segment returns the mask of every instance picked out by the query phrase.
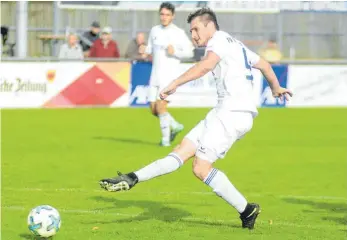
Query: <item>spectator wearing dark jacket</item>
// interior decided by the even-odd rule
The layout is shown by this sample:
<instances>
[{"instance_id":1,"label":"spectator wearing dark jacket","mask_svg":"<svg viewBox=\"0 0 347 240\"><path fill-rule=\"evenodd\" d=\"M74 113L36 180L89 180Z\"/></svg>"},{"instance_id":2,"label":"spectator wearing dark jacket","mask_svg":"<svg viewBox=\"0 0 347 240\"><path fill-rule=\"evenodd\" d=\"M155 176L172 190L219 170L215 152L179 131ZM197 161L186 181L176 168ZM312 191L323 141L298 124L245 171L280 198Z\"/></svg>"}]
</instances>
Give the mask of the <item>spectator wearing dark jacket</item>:
<instances>
[{"instance_id":1,"label":"spectator wearing dark jacket","mask_svg":"<svg viewBox=\"0 0 347 240\"><path fill-rule=\"evenodd\" d=\"M101 37L95 41L92 47L91 46L89 57L96 58L119 58L120 56L119 50L117 44L113 39L112 41L112 29L109 27L104 27L102 31Z\"/></svg>"},{"instance_id":2,"label":"spectator wearing dark jacket","mask_svg":"<svg viewBox=\"0 0 347 240\"><path fill-rule=\"evenodd\" d=\"M89 51L93 43L98 39L99 39L100 25L98 22L94 21L91 25L91 29L83 34L81 37L81 39L80 43L82 47L83 53L84 51L85 56L88 56Z\"/></svg>"}]
</instances>

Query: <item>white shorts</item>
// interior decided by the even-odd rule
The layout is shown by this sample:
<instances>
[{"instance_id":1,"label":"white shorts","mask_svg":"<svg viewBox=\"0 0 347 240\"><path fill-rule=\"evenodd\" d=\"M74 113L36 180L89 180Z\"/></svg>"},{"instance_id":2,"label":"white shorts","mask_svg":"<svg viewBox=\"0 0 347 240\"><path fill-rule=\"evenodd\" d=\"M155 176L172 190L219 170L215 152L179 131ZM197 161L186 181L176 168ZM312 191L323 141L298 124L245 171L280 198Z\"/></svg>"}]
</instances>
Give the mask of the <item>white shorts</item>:
<instances>
[{"instance_id":1,"label":"white shorts","mask_svg":"<svg viewBox=\"0 0 347 240\"><path fill-rule=\"evenodd\" d=\"M155 102L159 100L161 100L159 95L161 90L163 89L158 86L150 85L149 84L148 93L148 101L151 102ZM172 97L170 96L168 96L165 100L169 102Z\"/></svg>"},{"instance_id":2,"label":"white shorts","mask_svg":"<svg viewBox=\"0 0 347 240\"><path fill-rule=\"evenodd\" d=\"M199 122L185 137L195 143L197 147L197 151L195 155L200 158L208 161L212 163L218 159L223 158L234 143L236 141L242 138L246 133L250 131L253 125L253 116L251 112L239 112L217 108L213 108L207 115L205 119Z\"/></svg>"}]
</instances>

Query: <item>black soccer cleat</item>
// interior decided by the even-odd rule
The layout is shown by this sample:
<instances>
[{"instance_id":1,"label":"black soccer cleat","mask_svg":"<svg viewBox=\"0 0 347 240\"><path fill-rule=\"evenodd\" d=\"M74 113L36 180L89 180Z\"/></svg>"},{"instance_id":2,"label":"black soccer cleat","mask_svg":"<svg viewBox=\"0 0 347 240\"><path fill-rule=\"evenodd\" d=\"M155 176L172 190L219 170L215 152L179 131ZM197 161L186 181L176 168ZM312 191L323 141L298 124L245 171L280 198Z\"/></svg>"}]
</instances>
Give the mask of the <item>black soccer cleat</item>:
<instances>
[{"instance_id":1,"label":"black soccer cleat","mask_svg":"<svg viewBox=\"0 0 347 240\"><path fill-rule=\"evenodd\" d=\"M261 211L260 207L258 204L254 203L248 203L245 210L241 215L240 213L240 218L242 222L242 228L244 228L253 229L257 218Z\"/></svg>"},{"instance_id":2,"label":"black soccer cleat","mask_svg":"<svg viewBox=\"0 0 347 240\"><path fill-rule=\"evenodd\" d=\"M123 174L119 172L118 171L118 176L113 178L103 179L99 181L100 186L104 189L111 192L124 191L130 190L133 187L137 184L138 180L137 176L133 173Z\"/></svg>"}]
</instances>

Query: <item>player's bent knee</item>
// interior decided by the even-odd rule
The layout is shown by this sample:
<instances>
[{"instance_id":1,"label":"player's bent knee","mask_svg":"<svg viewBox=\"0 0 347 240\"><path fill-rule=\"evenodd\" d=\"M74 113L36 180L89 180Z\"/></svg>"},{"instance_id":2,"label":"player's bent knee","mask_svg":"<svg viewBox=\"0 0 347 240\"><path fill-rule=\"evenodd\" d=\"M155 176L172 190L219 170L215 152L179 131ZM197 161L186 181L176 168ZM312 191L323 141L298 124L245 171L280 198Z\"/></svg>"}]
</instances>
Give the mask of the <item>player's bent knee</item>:
<instances>
[{"instance_id":1,"label":"player's bent knee","mask_svg":"<svg viewBox=\"0 0 347 240\"><path fill-rule=\"evenodd\" d=\"M212 168L212 164L209 162L208 161L197 158L193 161L193 172L196 177L203 181L208 175Z\"/></svg>"},{"instance_id":2,"label":"player's bent knee","mask_svg":"<svg viewBox=\"0 0 347 240\"><path fill-rule=\"evenodd\" d=\"M167 112L167 102L165 101L159 100L161 101L157 101L156 106L156 110L157 114L162 114Z\"/></svg>"},{"instance_id":3,"label":"player's bent knee","mask_svg":"<svg viewBox=\"0 0 347 240\"><path fill-rule=\"evenodd\" d=\"M180 156L182 160L184 163L188 161L189 159L195 155L196 151L196 145L190 140L186 138L184 138L179 145L176 146L173 152Z\"/></svg>"},{"instance_id":4,"label":"player's bent knee","mask_svg":"<svg viewBox=\"0 0 347 240\"><path fill-rule=\"evenodd\" d=\"M154 116L158 116L158 114L156 108L156 104L152 102L150 104L150 108L151 112Z\"/></svg>"},{"instance_id":5,"label":"player's bent knee","mask_svg":"<svg viewBox=\"0 0 347 240\"><path fill-rule=\"evenodd\" d=\"M158 114L156 110L156 108L150 108L152 115L157 116L158 116Z\"/></svg>"}]
</instances>

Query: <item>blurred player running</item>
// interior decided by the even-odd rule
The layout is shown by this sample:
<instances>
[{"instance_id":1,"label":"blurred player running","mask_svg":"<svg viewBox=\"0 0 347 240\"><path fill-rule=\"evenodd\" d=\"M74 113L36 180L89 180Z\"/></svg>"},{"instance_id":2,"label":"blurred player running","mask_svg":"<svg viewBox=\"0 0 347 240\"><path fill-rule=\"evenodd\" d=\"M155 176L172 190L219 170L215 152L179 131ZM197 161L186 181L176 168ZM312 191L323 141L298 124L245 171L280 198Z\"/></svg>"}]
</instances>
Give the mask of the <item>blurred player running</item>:
<instances>
[{"instance_id":1,"label":"blurred player running","mask_svg":"<svg viewBox=\"0 0 347 240\"><path fill-rule=\"evenodd\" d=\"M223 172L213 167L215 161L224 157L233 144L251 130L254 118L258 114L255 102L252 98L252 80L251 67L259 69L266 78L272 91L273 96L287 99L293 94L288 90L281 87L270 64L251 51L239 41L227 33L219 30L215 13L206 7L195 12L188 17L193 40L200 46L206 46L205 58L196 64L186 72L167 86L160 94L161 98L166 99L169 95L173 94L178 86L198 78L211 71L215 78L218 97L218 104L207 115L205 119L196 125L185 137L180 144L166 157L158 160L137 171L126 174L119 173L118 177L100 180L100 186L109 191L129 190L138 183L175 171L194 155L193 170L195 176L212 188L215 193L236 209L239 213L243 228L253 229L257 217L260 212L260 206L255 203L248 203L244 196L238 191Z\"/></svg>"},{"instance_id":2,"label":"blurred player running","mask_svg":"<svg viewBox=\"0 0 347 240\"><path fill-rule=\"evenodd\" d=\"M184 31L172 23L175 15L175 7L170 3L161 3L160 10L159 8L161 25L154 26L151 30L148 41L148 46L142 46L140 49L140 53L144 54L144 56L151 54L153 57L153 61L149 90L149 97L150 107L153 114L154 115L159 117L162 135L161 146L169 146L179 132L183 130L183 125L177 122L170 114L167 109L168 102L170 101L170 97L162 101L159 97L159 92L173 80L180 75L179 64L180 66L180 59L193 57L193 45Z\"/></svg>"}]
</instances>

